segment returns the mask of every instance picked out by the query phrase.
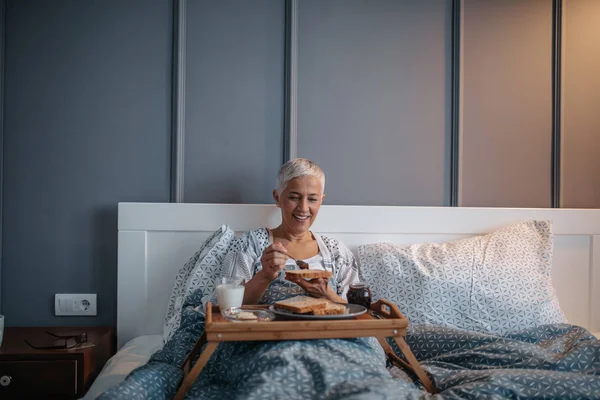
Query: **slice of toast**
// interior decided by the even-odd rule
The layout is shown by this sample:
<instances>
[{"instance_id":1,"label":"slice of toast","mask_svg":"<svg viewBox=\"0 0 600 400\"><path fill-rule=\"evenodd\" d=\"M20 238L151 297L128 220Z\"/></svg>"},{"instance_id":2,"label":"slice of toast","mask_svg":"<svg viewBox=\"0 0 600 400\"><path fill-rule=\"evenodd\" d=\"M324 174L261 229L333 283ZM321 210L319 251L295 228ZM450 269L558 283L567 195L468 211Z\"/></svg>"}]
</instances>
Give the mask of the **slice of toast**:
<instances>
[{"instance_id":1,"label":"slice of toast","mask_svg":"<svg viewBox=\"0 0 600 400\"><path fill-rule=\"evenodd\" d=\"M243 312L238 313L236 316L237 319L247 321L257 321L258 319L258 317L254 314L255 313L242 311Z\"/></svg>"},{"instance_id":2,"label":"slice of toast","mask_svg":"<svg viewBox=\"0 0 600 400\"><path fill-rule=\"evenodd\" d=\"M342 304L332 303L334 302L328 302L326 308L320 309L313 309L312 312L313 315L335 315L344 314L346 310L346 306Z\"/></svg>"},{"instance_id":3,"label":"slice of toast","mask_svg":"<svg viewBox=\"0 0 600 400\"><path fill-rule=\"evenodd\" d=\"M326 308L328 304L328 300L324 299L319 299L311 297L301 295L280 301L274 303L276 308L296 313L303 314L313 312L313 310L317 310Z\"/></svg>"},{"instance_id":4,"label":"slice of toast","mask_svg":"<svg viewBox=\"0 0 600 400\"><path fill-rule=\"evenodd\" d=\"M285 276L287 280L288 277L296 277L308 279L321 278L325 278L329 279L332 275L331 271L303 269L305 270L291 270L287 271Z\"/></svg>"}]
</instances>

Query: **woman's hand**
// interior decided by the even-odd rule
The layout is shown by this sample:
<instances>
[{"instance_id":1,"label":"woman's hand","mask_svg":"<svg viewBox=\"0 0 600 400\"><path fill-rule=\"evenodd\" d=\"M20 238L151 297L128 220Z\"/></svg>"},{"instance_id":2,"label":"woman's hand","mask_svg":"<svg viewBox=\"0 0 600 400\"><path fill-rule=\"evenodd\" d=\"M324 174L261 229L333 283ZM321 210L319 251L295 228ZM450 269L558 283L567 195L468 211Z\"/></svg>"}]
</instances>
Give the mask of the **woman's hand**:
<instances>
[{"instance_id":1,"label":"woman's hand","mask_svg":"<svg viewBox=\"0 0 600 400\"><path fill-rule=\"evenodd\" d=\"M308 280L304 278L300 277L295 277L289 276L285 279L297 284L309 294L314 297L321 298L329 298L328 282L328 278L315 278Z\"/></svg>"},{"instance_id":2,"label":"woman's hand","mask_svg":"<svg viewBox=\"0 0 600 400\"><path fill-rule=\"evenodd\" d=\"M325 298L336 303L346 303L348 302L336 294L334 290L328 285L328 278L315 278L308 280L304 278L292 276L287 276L286 279L291 282L296 283L310 295L317 298Z\"/></svg>"},{"instance_id":3,"label":"woman's hand","mask_svg":"<svg viewBox=\"0 0 600 400\"><path fill-rule=\"evenodd\" d=\"M260 272L264 279L270 282L277 278L279 272L284 269L288 258L287 253L287 249L280 242L275 242L265 249L260 259L262 265L262 269Z\"/></svg>"}]
</instances>

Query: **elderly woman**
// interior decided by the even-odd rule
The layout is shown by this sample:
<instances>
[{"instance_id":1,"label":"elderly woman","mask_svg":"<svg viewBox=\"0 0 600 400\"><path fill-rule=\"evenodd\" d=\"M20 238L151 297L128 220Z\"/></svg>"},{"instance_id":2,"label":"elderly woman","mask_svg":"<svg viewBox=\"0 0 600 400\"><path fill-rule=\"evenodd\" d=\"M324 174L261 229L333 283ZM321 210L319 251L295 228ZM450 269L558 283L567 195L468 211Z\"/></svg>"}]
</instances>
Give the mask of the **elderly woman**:
<instances>
[{"instance_id":1,"label":"elderly woman","mask_svg":"<svg viewBox=\"0 0 600 400\"><path fill-rule=\"evenodd\" d=\"M416 398L420 392L410 380L394 380L386 368L386 356L376 338L225 342L218 346L187 394L188 399L333 399L398 398L398 393L410 393ZM273 192L275 203L281 210L282 224L273 229L263 228L247 232L233 241L223 262L224 275L246 279L244 304L270 303L303 293L344 303L349 285L358 280L357 266L352 253L335 239L324 237L310 231L324 197L325 178L322 170L314 163L305 159L295 159L284 164L279 171L277 188ZM111 389L101 397L108 400L136 398L161 399L173 397L182 378L181 364L204 329L204 316L190 307L184 307L182 326L146 366L134 371L118 389ZM296 260L304 260L310 268L332 271L331 279L286 281L284 270L297 269ZM192 306L198 299L193 295L188 300Z\"/></svg>"},{"instance_id":2,"label":"elderly woman","mask_svg":"<svg viewBox=\"0 0 600 400\"><path fill-rule=\"evenodd\" d=\"M349 285L359 280L355 259L351 251L336 239L322 236L310 231L324 199L325 176L320 167L312 161L301 158L296 158L285 163L280 169L278 175L277 188L272 192L275 203L281 210L281 224L274 229L262 228L248 232L236 240L224 262L225 269L230 276L246 280L244 304L270 303L301 294L308 294L314 297L325 298L338 303L345 303ZM332 277L328 280L324 278L286 280L284 270L299 269L295 260L301 260L308 264L309 269L327 270L332 272Z\"/></svg>"}]
</instances>

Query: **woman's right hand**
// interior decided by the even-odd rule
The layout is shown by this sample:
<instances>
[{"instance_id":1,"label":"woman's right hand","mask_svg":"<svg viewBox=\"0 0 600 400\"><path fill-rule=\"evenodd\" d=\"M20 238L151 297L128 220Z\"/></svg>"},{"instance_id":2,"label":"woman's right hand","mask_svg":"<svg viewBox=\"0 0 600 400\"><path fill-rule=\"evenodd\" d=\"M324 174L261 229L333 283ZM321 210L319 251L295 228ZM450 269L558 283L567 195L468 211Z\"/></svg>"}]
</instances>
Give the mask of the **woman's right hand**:
<instances>
[{"instance_id":1,"label":"woman's right hand","mask_svg":"<svg viewBox=\"0 0 600 400\"><path fill-rule=\"evenodd\" d=\"M264 278L270 282L277 278L279 272L284 269L288 258L287 254L287 250L284 245L279 242L275 242L264 250L260 259L262 266L261 272Z\"/></svg>"}]
</instances>

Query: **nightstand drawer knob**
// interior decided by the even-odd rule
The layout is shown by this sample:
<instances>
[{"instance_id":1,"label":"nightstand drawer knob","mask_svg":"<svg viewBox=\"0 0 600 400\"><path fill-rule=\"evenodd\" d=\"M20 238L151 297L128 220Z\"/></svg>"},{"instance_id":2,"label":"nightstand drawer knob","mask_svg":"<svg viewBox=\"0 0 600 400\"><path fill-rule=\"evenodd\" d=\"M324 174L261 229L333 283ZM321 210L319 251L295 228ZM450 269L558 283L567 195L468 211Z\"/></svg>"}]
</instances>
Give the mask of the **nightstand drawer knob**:
<instances>
[{"instance_id":1,"label":"nightstand drawer knob","mask_svg":"<svg viewBox=\"0 0 600 400\"><path fill-rule=\"evenodd\" d=\"M12 378L9 376L5 375L1 377L0 378L0 386L5 387L9 386L11 382Z\"/></svg>"}]
</instances>

